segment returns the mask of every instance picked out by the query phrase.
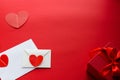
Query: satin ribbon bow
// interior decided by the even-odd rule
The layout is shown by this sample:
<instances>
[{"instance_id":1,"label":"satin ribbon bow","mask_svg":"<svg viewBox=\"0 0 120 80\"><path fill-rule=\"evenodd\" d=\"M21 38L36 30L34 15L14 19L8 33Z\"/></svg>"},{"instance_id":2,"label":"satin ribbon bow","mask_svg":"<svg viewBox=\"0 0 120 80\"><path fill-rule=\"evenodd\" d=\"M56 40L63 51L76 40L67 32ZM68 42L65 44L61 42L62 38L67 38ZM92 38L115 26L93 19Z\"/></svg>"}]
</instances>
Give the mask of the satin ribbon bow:
<instances>
[{"instance_id":1,"label":"satin ribbon bow","mask_svg":"<svg viewBox=\"0 0 120 80\"><path fill-rule=\"evenodd\" d=\"M103 76L105 76L109 74L110 73L111 73L116 76L116 74L119 74L120 76L120 51L117 51L116 48L108 47L106 48L97 48L92 51L92 55L95 55L95 52L100 52L100 54L104 56L108 59L109 63L106 65L104 67L101 73L102 73Z\"/></svg>"}]
</instances>

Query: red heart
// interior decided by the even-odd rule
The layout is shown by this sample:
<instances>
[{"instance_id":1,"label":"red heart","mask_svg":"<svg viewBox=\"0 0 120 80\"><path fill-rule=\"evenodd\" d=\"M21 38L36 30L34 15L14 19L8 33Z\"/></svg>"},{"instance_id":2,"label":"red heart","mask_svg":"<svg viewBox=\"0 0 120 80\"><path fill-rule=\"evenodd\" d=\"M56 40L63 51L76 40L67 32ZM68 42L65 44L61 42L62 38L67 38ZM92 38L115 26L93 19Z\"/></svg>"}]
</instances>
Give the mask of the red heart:
<instances>
[{"instance_id":1,"label":"red heart","mask_svg":"<svg viewBox=\"0 0 120 80\"><path fill-rule=\"evenodd\" d=\"M7 55L3 54L2 56L1 54L0 61L0 67L6 67L8 64L8 59Z\"/></svg>"},{"instance_id":2,"label":"red heart","mask_svg":"<svg viewBox=\"0 0 120 80\"><path fill-rule=\"evenodd\" d=\"M43 56L41 55L37 56L33 55L30 55L29 59L31 64L35 67L39 66L42 62L43 60Z\"/></svg>"},{"instance_id":3,"label":"red heart","mask_svg":"<svg viewBox=\"0 0 120 80\"><path fill-rule=\"evenodd\" d=\"M27 21L28 17L28 13L24 11L20 11L20 12L17 13L19 14L13 13L11 13L7 14L5 20L6 18L7 23L11 26L15 28L19 28Z\"/></svg>"}]
</instances>

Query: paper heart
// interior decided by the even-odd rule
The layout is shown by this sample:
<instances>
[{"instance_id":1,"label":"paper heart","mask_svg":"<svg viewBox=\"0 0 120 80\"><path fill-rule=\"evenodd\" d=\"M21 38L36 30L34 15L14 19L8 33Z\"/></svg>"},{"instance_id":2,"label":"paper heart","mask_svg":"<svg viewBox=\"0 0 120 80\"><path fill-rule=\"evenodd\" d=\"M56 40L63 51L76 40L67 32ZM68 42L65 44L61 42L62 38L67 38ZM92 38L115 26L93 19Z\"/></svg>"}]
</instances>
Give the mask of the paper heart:
<instances>
[{"instance_id":1,"label":"paper heart","mask_svg":"<svg viewBox=\"0 0 120 80\"><path fill-rule=\"evenodd\" d=\"M3 54L2 56L1 54L0 61L0 67L6 67L8 64L8 59L7 55Z\"/></svg>"},{"instance_id":2,"label":"paper heart","mask_svg":"<svg viewBox=\"0 0 120 80\"><path fill-rule=\"evenodd\" d=\"M10 13L6 15L6 19L5 17L7 23L14 28L19 28L27 21L28 17L28 13L25 11L21 11L16 14L17 13Z\"/></svg>"},{"instance_id":3,"label":"paper heart","mask_svg":"<svg viewBox=\"0 0 120 80\"><path fill-rule=\"evenodd\" d=\"M43 56L42 55L36 56L34 55L30 55L29 58L31 64L35 67L39 66L42 62L43 60Z\"/></svg>"}]
</instances>

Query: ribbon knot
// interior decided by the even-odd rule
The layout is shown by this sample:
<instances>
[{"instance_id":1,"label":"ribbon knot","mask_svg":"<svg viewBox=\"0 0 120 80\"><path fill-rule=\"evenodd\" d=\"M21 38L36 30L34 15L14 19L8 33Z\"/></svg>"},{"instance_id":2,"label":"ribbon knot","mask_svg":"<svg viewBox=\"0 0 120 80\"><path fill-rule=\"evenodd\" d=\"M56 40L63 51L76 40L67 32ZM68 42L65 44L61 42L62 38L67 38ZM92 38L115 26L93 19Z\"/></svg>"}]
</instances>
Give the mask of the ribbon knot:
<instances>
[{"instance_id":1,"label":"ribbon knot","mask_svg":"<svg viewBox=\"0 0 120 80\"><path fill-rule=\"evenodd\" d=\"M118 50L116 48L109 47L105 48L97 48L92 51L93 56L95 52L101 52L98 54L100 54L106 57L109 63L107 65L106 64L102 70L102 72L101 72L103 76L105 76L109 74L110 73L111 73L115 76L120 75L120 51L116 51Z\"/></svg>"}]
</instances>

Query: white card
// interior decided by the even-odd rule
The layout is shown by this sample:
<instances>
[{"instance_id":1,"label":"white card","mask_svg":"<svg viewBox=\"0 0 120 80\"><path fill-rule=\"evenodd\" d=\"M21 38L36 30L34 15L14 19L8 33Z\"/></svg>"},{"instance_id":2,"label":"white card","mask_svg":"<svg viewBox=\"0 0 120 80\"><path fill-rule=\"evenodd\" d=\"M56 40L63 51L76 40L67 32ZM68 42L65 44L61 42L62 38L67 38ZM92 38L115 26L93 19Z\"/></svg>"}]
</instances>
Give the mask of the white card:
<instances>
[{"instance_id":1,"label":"white card","mask_svg":"<svg viewBox=\"0 0 120 80\"><path fill-rule=\"evenodd\" d=\"M51 50L45 49L26 49L25 51L26 53L23 57L23 67L34 67L30 62L29 57L30 59L30 55L35 55L37 59L37 56L42 55L43 56L43 60L42 60L41 64L38 65L37 68L50 68L51 66Z\"/></svg>"},{"instance_id":2,"label":"white card","mask_svg":"<svg viewBox=\"0 0 120 80\"><path fill-rule=\"evenodd\" d=\"M0 78L3 80L14 80L20 77L29 72L33 70L35 68L23 68L22 62L23 64L22 59L24 54L26 54L24 50L25 49L37 49L37 48L32 40L30 40L32 39L28 40L16 46L5 51L0 54L0 55L5 54L8 56L9 60L8 66L4 68L0 67Z\"/></svg>"}]
</instances>

